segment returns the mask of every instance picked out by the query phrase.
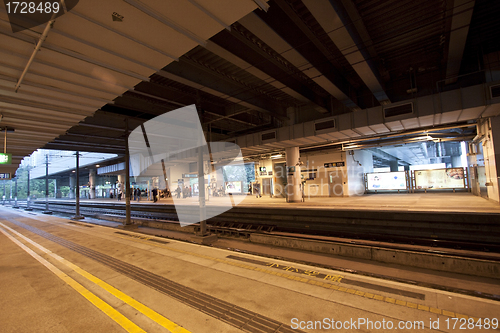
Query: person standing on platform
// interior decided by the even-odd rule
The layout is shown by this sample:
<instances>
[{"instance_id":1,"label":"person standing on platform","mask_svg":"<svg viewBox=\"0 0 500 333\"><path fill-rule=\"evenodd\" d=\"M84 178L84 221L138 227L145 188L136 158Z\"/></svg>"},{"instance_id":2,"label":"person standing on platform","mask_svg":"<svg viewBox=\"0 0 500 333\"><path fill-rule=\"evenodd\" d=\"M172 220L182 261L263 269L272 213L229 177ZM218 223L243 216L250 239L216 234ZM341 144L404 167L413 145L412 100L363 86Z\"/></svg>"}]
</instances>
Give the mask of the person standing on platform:
<instances>
[{"instance_id":1,"label":"person standing on platform","mask_svg":"<svg viewBox=\"0 0 500 333\"><path fill-rule=\"evenodd\" d=\"M189 193L189 195L187 196L192 197L192 188L190 184L189 189L188 195Z\"/></svg>"},{"instance_id":2,"label":"person standing on platform","mask_svg":"<svg viewBox=\"0 0 500 333\"><path fill-rule=\"evenodd\" d=\"M260 198L261 197L260 190L260 183L256 182L254 185L254 193L256 194L256 198Z\"/></svg>"},{"instance_id":3,"label":"person standing on platform","mask_svg":"<svg viewBox=\"0 0 500 333\"><path fill-rule=\"evenodd\" d=\"M152 192L153 198L153 202L155 203L157 202L157 198L158 190L155 188L153 188Z\"/></svg>"}]
</instances>

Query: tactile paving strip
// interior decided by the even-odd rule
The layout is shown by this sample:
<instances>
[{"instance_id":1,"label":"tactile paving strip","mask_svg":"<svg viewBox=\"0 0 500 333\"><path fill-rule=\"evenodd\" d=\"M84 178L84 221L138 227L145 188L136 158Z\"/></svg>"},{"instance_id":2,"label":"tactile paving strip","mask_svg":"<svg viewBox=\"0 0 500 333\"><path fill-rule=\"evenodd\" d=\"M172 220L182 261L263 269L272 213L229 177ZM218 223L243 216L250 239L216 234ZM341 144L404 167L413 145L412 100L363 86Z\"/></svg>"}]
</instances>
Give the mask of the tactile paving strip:
<instances>
[{"instance_id":1,"label":"tactile paving strip","mask_svg":"<svg viewBox=\"0 0 500 333\"><path fill-rule=\"evenodd\" d=\"M16 225L32 232L38 235L103 264L118 272L180 301L194 308L229 324L245 332L258 333L280 333L305 332L293 329L290 326L254 312L235 305L179 284L163 277L122 261L56 236L39 229L11 219L6 219Z\"/></svg>"}]
</instances>

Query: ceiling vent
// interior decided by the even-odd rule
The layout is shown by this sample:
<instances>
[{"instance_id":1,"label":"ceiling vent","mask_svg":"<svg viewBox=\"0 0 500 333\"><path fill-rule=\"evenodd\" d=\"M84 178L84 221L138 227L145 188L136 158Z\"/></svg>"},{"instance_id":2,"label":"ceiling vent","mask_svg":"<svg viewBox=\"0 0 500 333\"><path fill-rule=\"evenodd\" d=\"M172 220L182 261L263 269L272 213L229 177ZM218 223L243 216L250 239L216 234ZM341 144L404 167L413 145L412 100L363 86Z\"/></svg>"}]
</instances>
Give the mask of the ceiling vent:
<instances>
[{"instance_id":1,"label":"ceiling vent","mask_svg":"<svg viewBox=\"0 0 500 333\"><path fill-rule=\"evenodd\" d=\"M385 118L389 118L403 115L412 114L413 112L413 103L405 103L407 104L403 104L395 106L384 108L384 116Z\"/></svg>"},{"instance_id":2,"label":"ceiling vent","mask_svg":"<svg viewBox=\"0 0 500 333\"><path fill-rule=\"evenodd\" d=\"M498 85L494 85L490 86L491 97L492 99L495 98L500 97L500 84Z\"/></svg>"},{"instance_id":3,"label":"ceiling vent","mask_svg":"<svg viewBox=\"0 0 500 333\"><path fill-rule=\"evenodd\" d=\"M315 131L319 131L329 129L334 129L335 127L335 120L333 119L325 121L315 123Z\"/></svg>"},{"instance_id":4,"label":"ceiling vent","mask_svg":"<svg viewBox=\"0 0 500 333\"><path fill-rule=\"evenodd\" d=\"M276 131L272 131L274 132L263 133L261 136L261 140L263 141L267 141L276 139Z\"/></svg>"}]
</instances>

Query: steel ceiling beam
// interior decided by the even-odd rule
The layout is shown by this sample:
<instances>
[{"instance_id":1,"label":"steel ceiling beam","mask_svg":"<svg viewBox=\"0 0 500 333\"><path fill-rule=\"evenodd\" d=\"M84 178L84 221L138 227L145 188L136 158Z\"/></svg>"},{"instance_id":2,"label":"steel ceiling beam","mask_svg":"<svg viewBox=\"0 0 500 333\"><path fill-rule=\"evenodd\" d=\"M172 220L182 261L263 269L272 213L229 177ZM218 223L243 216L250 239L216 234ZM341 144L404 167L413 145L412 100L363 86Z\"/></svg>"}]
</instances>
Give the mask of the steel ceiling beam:
<instances>
[{"instance_id":1,"label":"steel ceiling beam","mask_svg":"<svg viewBox=\"0 0 500 333\"><path fill-rule=\"evenodd\" d=\"M331 110L330 101L327 96L319 93L311 88L307 77L295 68L288 67L286 59L284 59L270 50L264 50L261 44L247 36L245 32L238 28L236 23L230 33L224 30L210 39L219 46L247 62L253 64L256 68L265 73L306 98L318 107L324 110Z\"/></svg>"},{"instance_id":2,"label":"steel ceiling beam","mask_svg":"<svg viewBox=\"0 0 500 333\"><path fill-rule=\"evenodd\" d=\"M445 84L453 83L457 81L464 51L475 2L474 0L455 0L453 4L453 15L448 46L448 54Z\"/></svg>"},{"instance_id":3,"label":"steel ceiling beam","mask_svg":"<svg viewBox=\"0 0 500 333\"><path fill-rule=\"evenodd\" d=\"M406 161L396 157L378 148L368 148L367 150L371 152L374 155L381 159L383 159L389 161L397 161L402 164L404 165L408 165L412 164Z\"/></svg>"},{"instance_id":4,"label":"steel ceiling beam","mask_svg":"<svg viewBox=\"0 0 500 333\"><path fill-rule=\"evenodd\" d=\"M332 63L334 60L330 52L285 0L273 0L280 8L273 8L266 14L260 13L248 15L238 22L242 24L272 47L277 46L274 44L270 44L268 36L276 34L277 38L282 40L280 44L284 43L289 50L280 54L285 58L296 65L300 62L304 62L300 69L315 82L330 94L349 108L355 108L359 107L356 98L352 99L350 95L355 96L355 90L349 82ZM267 26L260 23L259 18L263 20ZM246 27L247 23L251 27ZM276 36L272 39L276 40Z\"/></svg>"},{"instance_id":5,"label":"steel ceiling beam","mask_svg":"<svg viewBox=\"0 0 500 333\"><path fill-rule=\"evenodd\" d=\"M249 87L243 85L205 67L198 64L193 61L182 58L178 62L169 64L165 69L158 72L157 74L166 78L171 79L203 91L205 87L210 89L219 93L219 97L227 96L228 100L242 105L258 111L271 114L279 118L286 118L286 111L284 107L268 98L263 98L256 92L251 91Z\"/></svg>"},{"instance_id":6,"label":"steel ceiling beam","mask_svg":"<svg viewBox=\"0 0 500 333\"><path fill-rule=\"evenodd\" d=\"M332 41L342 53L356 72L373 94L378 101L383 105L391 102L389 98L385 92L385 88L378 76L378 72L375 70L376 66L366 50L364 43L373 44L363 23L361 17L357 11L353 3L348 1L342 1L350 18L349 22L344 15L340 14L339 4L334 2L330 2L325 6L324 4L314 0L303 0L304 4L313 15ZM357 26L359 31L363 32L364 39L359 38L353 26Z\"/></svg>"},{"instance_id":7,"label":"steel ceiling beam","mask_svg":"<svg viewBox=\"0 0 500 333\"><path fill-rule=\"evenodd\" d=\"M207 42L206 49L236 66L260 79L269 84L282 91L286 94L302 102L309 102L309 100L302 95L291 89L285 85L274 78L265 73L253 65L238 57L232 53L209 40Z\"/></svg>"}]
</instances>

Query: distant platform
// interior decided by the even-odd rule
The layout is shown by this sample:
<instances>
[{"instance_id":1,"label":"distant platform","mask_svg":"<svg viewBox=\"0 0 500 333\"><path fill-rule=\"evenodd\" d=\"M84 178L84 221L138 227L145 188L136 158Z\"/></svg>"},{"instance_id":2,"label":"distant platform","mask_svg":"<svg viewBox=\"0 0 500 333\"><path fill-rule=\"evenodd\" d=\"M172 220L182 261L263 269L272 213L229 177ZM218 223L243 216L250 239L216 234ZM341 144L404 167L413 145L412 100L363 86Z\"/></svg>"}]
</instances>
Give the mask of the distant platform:
<instances>
[{"instance_id":1,"label":"distant platform","mask_svg":"<svg viewBox=\"0 0 500 333\"><path fill-rule=\"evenodd\" d=\"M342 197L322 197L306 198L305 202L295 203L287 203L285 198L280 198L265 196L258 198L252 195L248 195L238 206L242 207L249 206L253 207L258 206L269 208L272 207L307 208L353 210L409 211L430 212L455 212L500 213L500 206L497 202L476 196L470 193L458 192L456 193L413 193L367 194L362 196ZM125 200L109 199L97 198L99 199L80 199L81 203L96 202L101 202L120 203L125 204ZM223 198L217 197L210 197L206 204L209 205L216 205L222 202ZM156 204L162 204L173 205L175 201L171 198L161 198ZM150 204L154 202L143 198L139 202L131 200L131 205L142 204ZM48 199L51 200L74 201L69 199ZM188 200L180 198L179 201Z\"/></svg>"}]
</instances>

